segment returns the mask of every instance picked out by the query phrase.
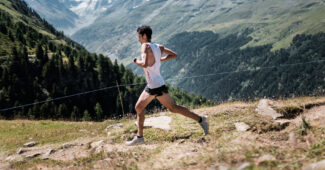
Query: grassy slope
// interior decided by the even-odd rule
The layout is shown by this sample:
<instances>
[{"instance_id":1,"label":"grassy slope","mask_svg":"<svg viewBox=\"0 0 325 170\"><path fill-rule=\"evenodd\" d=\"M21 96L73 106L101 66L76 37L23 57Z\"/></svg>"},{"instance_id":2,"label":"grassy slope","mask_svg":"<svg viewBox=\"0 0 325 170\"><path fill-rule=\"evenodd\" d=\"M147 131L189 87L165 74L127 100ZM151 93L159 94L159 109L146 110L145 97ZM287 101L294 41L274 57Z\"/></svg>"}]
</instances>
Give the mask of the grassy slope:
<instances>
[{"instance_id":1,"label":"grassy slope","mask_svg":"<svg viewBox=\"0 0 325 170\"><path fill-rule=\"evenodd\" d=\"M233 102L231 103L226 103L210 108L203 108L195 110L197 113L209 116L210 128L210 134L202 139L202 132L199 126L183 116L167 113L173 120L171 124L172 130L168 132L155 129L144 129L147 146L157 146L152 149L140 147L135 147L131 148L125 152L121 151L102 152L98 154L93 154L89 157L85 158L79 158L65 163L58 161L35 159L12 163L15 168L23 168L34 167L42 165L55 166L74 166L80 168L87 168L91 169L99 160L103 160L107 158L111 159L109 166L115 169L138 169L156 168L160 169L195 168L206 169L210 167L214 167L218 168L219 165L237 167L245 162L251 162L250 169L269 169L277 167L277 169L300 169L303 165L325 159L325 141L323 137L325 134L325 126L319 127L311 122L312 129L307 131L308 136L300 136L301 126L290 125L284 129L279 131L274 129L280 128L275 123L258 115L255 110L257 103L251 103ZM87 138L104 137L106 141L112 141L114 146L123 146L124 141L130 139L136 131L134 123L135 119L125 119L118 121L110 121L103 123L77 122L27 121L18 120L12 121L0 121L0 152L7 152L12 153L25 142L32 140L40 142L40 145L63 143L80 137ZM310 103L316 103L320 101L325 101L325 97L305 97L280 101L276 101L281 109L291 108L301 106ZM234 124L237 122L244 122L250 125L251 130L247 132L236 132ZM297 136L298 142L302 147L295 148L287 144L289 133L293 133ZM269 153L276 158L276 161L271 161L265 162L259 165L255 164L258 158ZM105 127L116 123L123 123L123 128L110 130L111 134L108 139L104 131ZM312 136L314 140L309 146L306 138ZM87 129L88 132L78 132L82 129ZM184 143L178 143L184 138Z\"/></svg>"}]
</instances>

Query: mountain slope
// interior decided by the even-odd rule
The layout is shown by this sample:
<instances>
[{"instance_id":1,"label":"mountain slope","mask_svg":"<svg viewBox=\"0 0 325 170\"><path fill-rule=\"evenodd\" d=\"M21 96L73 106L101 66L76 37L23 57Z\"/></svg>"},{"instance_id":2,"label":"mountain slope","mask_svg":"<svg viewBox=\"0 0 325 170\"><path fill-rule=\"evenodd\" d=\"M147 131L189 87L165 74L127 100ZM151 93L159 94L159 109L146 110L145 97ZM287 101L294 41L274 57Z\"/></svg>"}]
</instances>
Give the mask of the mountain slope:
<instances>
[{"instance_id":1,"label":"mountain slope","mask_svg":"<svg viewBox=\"0 0 325 170\"><path fill-rule=\"evenodd\" d=\"M57 0L46 1L42 0L25 0L28 4L31 7L44 18L53 25L56 29L65 31L65 33L69 34L70 32L69 30L73 29L77 23L78 18L80 17L73 12L68 8L68 7L61 3Z\"/></svg>"},{"instance_id":2,"label":"mountain slope","mask_svg":"<svg viewBox=\"0 0 325 170\"><path fill-rule=\"evenodd\" d=\"M171 39L167 45L178 52L179 57L173 61L169 61L163 64L161 68L163 77L174 79L179 79L171 82L172 85L176 85L183 89L220 101L231 99L239 99L248 100L257 97L286 97L298 95L319 95L325 93L324 65L325 59L325 33L321 33L313 35L299 35L295 36L289 48L271 52L272 46L270 45L251 47L240 49L241 46L251 41L252 38L248 36L253 30L247 30L240 35L231 35L224 37L218 34L211 32L191 32L178 34ZM204 75L201 77L196 77L188 79L182 79L186 77L199 76Z\"/></svg>"},{"instance_id":3,"label":"mountain slope","mask_svg":"<svg viewBox=\"0 0 325 170\"><path fill-rule=\"evenodd\" d=\"M314 34L325 30L324 13L325 5L323 0L300 0L296 1L286 0L262 0L247 1L237 0L205 1L183 1L153 0L151 1L144 1L134 8L125 5L126 1L121 1L115 8L111 8L91 25L75 33L72 38L82 44L91 51L100 52L112 58L118 58L127 63L131 62L125 58L139 54L136 34L136 27L142 24L148 24L152 26L154 33L153 40L162 43L166 43L174 35L186 31L199 31L210 30L225 35L239 33L248 28L252 28L253 32L249 35L253 39L242 47L273 44L273 49L288 48L294 35L303 33Z\"/></svg>"},{"instance_id":4,"label":"mountain slope","mask_svg":"<svg viewBox=\"0 0 325 170\"><path fill-rule=\"evenodd\" d=\"M109 0L82 0L84 1L76 0L55 0L51 1L37 0L24 0L43 17L56 27L57 29L62 30L68 35L71 35L80 29L90 24L104 12L105 12L108 7L112 6L112 2Z\"/></svg>"}]
</instances>

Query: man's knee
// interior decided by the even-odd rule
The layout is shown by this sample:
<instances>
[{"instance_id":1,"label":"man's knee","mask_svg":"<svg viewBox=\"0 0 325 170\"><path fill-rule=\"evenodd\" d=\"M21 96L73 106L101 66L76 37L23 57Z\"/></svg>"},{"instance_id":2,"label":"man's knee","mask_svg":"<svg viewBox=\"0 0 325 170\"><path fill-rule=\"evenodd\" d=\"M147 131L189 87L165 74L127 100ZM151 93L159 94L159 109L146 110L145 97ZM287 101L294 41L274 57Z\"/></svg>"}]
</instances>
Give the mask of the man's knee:
<instances>
[{"instance_id":1,"label":"man's knee","mask_svg":"<svg viewBox=\"0 0 325 170\"><path fill-rule=\"evenodd\" d=\"M135 109L137 113L137 114L141 114L145 108L143 105L144 104L138 103L137 103L135 107Z\"/></svg>"}]
</instances>

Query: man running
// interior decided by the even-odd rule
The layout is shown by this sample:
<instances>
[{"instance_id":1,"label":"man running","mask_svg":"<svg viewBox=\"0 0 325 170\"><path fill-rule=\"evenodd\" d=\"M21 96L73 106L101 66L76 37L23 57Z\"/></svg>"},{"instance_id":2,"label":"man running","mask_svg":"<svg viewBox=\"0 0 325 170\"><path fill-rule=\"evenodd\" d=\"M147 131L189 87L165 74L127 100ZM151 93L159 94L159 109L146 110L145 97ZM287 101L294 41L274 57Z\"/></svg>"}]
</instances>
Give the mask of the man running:
<instances>
[{"instance_id":1,"label":"man running","mask_svg":"<svg viewBox=\"0 0 325 170\"><path fill-rule=\"evenodd\" d=\"M148 26L140 26L137 30L138 35L138 39L141 44L141 60L134 58L133 62L144 69L145 76L147 83L147 85L142 93L139 98L136 104L135 109L137 113L137 119L138 129L137 136L134 137L133 140L126 142L126 145L135 145L144 143L143 130L144 118L145 120L144 111L146 106L156 97L160 103L166 107L170 111L174 113L178 113L190 118L198 122L204 131L204 135L208 134L209 127L207 122L206 117L200 116L192 112L188 109L182 106L176 105L175 103L169 94L163 78L160 74L160 70L161 62L170 60L176 58L177 54L173 51L161 45L151 42L152 29ZM166 56L162 58L162 54L166 54Z\"/></svg>"}]
</instances>

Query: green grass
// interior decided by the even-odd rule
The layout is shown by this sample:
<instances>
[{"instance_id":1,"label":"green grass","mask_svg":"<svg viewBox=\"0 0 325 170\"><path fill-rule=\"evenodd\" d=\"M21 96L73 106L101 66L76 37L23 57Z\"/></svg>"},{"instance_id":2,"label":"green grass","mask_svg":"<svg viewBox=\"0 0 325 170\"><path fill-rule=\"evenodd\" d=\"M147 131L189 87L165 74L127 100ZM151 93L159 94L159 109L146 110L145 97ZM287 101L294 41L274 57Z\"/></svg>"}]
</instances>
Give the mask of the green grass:
<instances>
[{"instance_id":1,"label":"green grass","mask_svg":"<svg viewBox=\"0 0 325 170\"><path fill-rule=\"evenodd\" d=\"M76 139L82 137L94 137L100 135L104 135L104 129L106 128L107 124L91 122L75 122L53 121L38 121L18 120L10 121L0 120L0 151L3 152L4 151L15 152L18 147L23 147L23 144L32 141L37 141L38 145L51 144L62 143ZM79 132L83 129L88 131L86 132Z\"/></svg>"},{"instance_id":2,"label":"green grass","mask_svg":"<svg viewBox=\"0 0 325 170\"><path fill-rule=\"evenodd\" d=\"M221 165L228 166L235 168L246 162L250 162L251 164L248 169L298 169L307 164L325 159L325 141L323 137L325 134L325 128L320 127L316 127L308 122L309 128L305 128L305 134L296 133L304 127L298 127L291 125L282 129L278 129L272 121L260 116L255 110L257 103L230 102L232 103L224 103L214 107L208 108L202 108L194 110L196 113L207 114L210 125L210 135L202 137L202 131L197 123L180 115L171 113L167 113L172 119L170 132L157 129L145 128L144 133L146 141L148 147L153 146L152 150L141 146L131 148L126 151L115 150L108 152L93 153L88 157L75 159L66 163L58 161L35 159L25 160L13 163L14 168L19 169L33 168L37 165L42 165L52 167L66 167L71 166L86 169L93 169L98 161L110 158L109 166L115 169L168 169L172 168L181 169L193 169L198 168L202 169L217 168ZM112 141L112 147L117 146L123 147L124 142L131 139L136 133L135 119L126 119L127 118L118 121L114 120L103 123L96 122L31 121L21 120L8 121L0 120L0 143L1 147L0 152L14 151L24 143L29 141L30 136L41 145L54 144L58 144L70 141L80 137L106 137L107 135L103 130L110 124L122 123L124 127L109 130L110 134L106 141ZM301 97L297 98L275 101L278 107L282 108L286 108L324 101L325 97ZM303 147L296 148L287 144L289 133L294 132L298 141ZM247 132L237 132L233 123L244 122L253 127ZM277 160L264 162L256 164L257 159L264 155L271 155ZM315 140L311 145L307 145L306 141L311 135ZM263 133L254 130L254 127L260 128ZM81 129L85 129L89 132L80 132ZM154 114L146 117L155 116L159 116L159 114ZM180 140L184 140L184 142L179 144Z\"/></svg>"}]
</instances>

